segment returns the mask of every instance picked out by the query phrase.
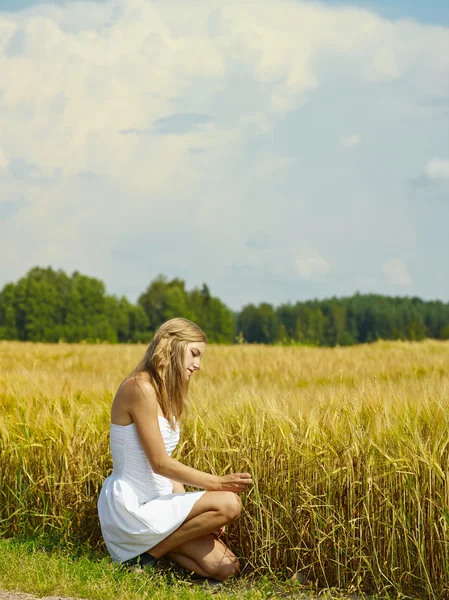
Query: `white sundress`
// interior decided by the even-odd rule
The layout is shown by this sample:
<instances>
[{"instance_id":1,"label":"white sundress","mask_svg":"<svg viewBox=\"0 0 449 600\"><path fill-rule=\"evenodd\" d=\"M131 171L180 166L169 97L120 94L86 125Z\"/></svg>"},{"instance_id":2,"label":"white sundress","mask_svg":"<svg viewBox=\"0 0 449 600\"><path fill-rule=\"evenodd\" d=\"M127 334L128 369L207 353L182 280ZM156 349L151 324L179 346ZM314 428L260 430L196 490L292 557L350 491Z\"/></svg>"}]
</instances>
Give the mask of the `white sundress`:
<instances>
[{"instance_id":1,"label":"white sundress","mask_svg":"<svg viewBox=\"0 0 449 600\"><path fill-rule=\"evenodd\" d=\"M178 528L184 522L196 502L206 491L173 493L170 480L160 475L154 473L142 447L134 423L124 426L111 424L110 435L110 442L113 464L113 473L104 481L98 501L98 511L103 539L114 562L123 562L151 549ZM178 425L174 431L167 420L159 415L158 422L167 453L171 455L179 440L180 435Z\"/></svg>"}]
</instances>

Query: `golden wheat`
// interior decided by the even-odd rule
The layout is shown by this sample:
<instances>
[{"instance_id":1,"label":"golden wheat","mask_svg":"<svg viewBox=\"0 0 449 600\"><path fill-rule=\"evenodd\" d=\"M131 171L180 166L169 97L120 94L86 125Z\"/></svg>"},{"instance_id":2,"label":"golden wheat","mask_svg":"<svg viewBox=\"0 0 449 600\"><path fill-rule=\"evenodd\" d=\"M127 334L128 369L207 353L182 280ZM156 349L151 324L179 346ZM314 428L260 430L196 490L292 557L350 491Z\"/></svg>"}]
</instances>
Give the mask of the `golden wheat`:
<instances>
[{"instance_id":1,"label":"golden wheat","mask_svg":"<svg viewBox=\"0 0 449 600\"><path fill-rule=\"evenodd\" d=\"M449 342L426 341L421 343L383 342L349 348L312 348L247 346L212 346L207 349L200 374L191 382L190 411L185 421L177 457L191 466L219 474L245 470L252 472L256 484L244 498L244 515L228 531L228 541L252 570L302 571L317 584L352 589L386 591L440 599L449 593ZM57 345L0 342L0 454L1 532L4 536L51 534L61 540L101 542L96 506L100 485L111 469L108 441L110 404L118 384L140 359L145 346Z\"/></svg>"}]
</instances>

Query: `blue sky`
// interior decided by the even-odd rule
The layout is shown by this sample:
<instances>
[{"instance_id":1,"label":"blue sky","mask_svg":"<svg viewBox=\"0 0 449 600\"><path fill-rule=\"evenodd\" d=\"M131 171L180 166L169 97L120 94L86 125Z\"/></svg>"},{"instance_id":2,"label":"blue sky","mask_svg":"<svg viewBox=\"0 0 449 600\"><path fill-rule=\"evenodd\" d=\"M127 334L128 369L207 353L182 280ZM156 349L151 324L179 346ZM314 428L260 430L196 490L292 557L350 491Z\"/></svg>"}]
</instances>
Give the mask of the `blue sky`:
<instances>
[{"instance_id":1,"label":"blue sky","mask_svg":"<svg viewBox=\"0 0 449 600\"><path fill-rule=\"evenodd\" d=\"M393 19L404 18L410 18L425 23L449 25L449 3L444 0L368 0L356 2L342 2L339 0L324 0L324 3L330 6L352 5L372 10L383 16Z\"/></svg>"},{"instance_id":2,"label":"blue sky","mask_svg":"<svg viewBox=\"0 0 449 600\"><path fill-rule=\"evenodd\" d=\"M364 0L357 2L343 2L340 0L321 0L324 5L335 6L350 5L372 10L383 16L393 19L402 18L410 18L425 23L449 25L449 2L446 0ZM70 0L47 0L44 2L41 0L0 0L0 10L16 11L39 4L65 4ZM104 3L108 0L94 0L98 3Z\"/></svg>"},{"instance_id":3,"label":"blue sky","mask_svg":"<svg viewBox=\"0 0 449 600\"><path fill-rule=\"evenodd\" d=\"M256 4L239 0L201 2L133 0L106 0L44 3L0 0L0 17L0 82L0 145L0 287L19 278L36 265L79 271L103 279L110 293L123 294L134 300L159 273L184 279L190 288L205 283L234 310L250 302L284 302L371 292L449 301L449 33L448 12L443 2L373 2L342 6L337 2L261 0ZM27 3L29 11L16 10Z\"/></svg>"}]
</instances>

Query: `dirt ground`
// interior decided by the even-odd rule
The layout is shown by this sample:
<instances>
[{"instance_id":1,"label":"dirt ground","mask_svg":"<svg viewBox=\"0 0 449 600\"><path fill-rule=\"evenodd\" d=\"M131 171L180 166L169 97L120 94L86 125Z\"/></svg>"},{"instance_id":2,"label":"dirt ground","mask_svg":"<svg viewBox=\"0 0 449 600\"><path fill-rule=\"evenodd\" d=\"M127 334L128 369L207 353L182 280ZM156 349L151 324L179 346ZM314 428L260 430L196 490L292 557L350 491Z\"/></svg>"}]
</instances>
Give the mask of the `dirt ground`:
<instances>
[{"instance_id":1,"label":"dirt ground","mask_svg":"<svg viewBox=\"0 0 449 600\"><path fill-rule=\"evenodd\" d=\"M34 595L20 592L4 591L0 591L0 600L82 600L80 599L76 599L71 597L53 596L47 596L38 598Z\"/></svg>"}]
</instances>

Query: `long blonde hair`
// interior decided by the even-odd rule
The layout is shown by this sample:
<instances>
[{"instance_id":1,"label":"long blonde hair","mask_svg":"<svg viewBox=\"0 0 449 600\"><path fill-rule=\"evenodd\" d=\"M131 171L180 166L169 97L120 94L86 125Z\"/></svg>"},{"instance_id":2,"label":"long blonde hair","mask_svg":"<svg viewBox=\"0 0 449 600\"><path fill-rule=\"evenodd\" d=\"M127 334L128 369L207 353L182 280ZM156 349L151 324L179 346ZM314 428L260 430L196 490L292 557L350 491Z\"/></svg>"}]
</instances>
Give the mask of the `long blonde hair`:
<instances>
[{"instance_id":1,"label":"long blonde hair","mask_svg":"<svg viewBox=\"0 0 449 600\"><path fill-rule=\"evenodd\" d=\"M186 318L173 318L162 324L157 330L142 359L130 375L138 384L138 375L145 375L154 388L164 417L173 424L173 419L179 420L187 408L187 398L189 381L185 374L184 359L188 343L195 342L207 342L206 336L199 326Z\"/></svg>"}]
</instances>

